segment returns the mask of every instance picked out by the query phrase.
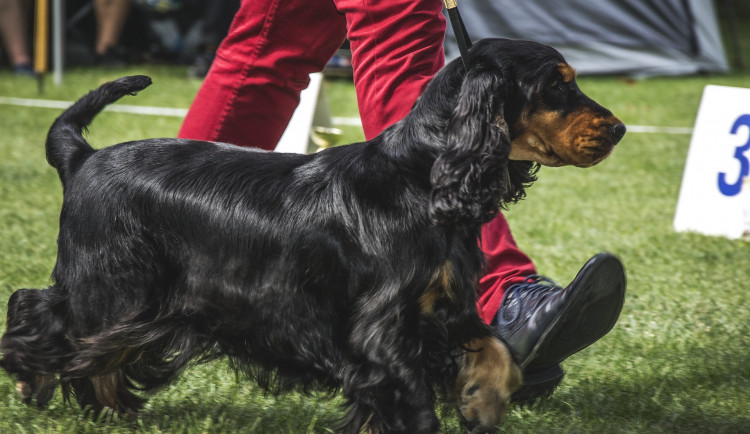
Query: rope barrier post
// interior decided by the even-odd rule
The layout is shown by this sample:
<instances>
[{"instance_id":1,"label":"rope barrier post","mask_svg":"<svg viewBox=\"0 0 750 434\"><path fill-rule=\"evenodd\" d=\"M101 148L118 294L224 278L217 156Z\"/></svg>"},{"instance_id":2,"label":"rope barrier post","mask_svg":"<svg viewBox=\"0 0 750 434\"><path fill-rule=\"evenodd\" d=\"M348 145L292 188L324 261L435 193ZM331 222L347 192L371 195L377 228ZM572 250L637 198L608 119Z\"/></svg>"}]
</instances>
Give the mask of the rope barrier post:
<instances>
[{"instance_id":1,"label":"rope barrier post","mask_svg":"<svg viewBox=\"0 0 750 434\"><path fill-rule=\"evenodd\" d=\"M65 5L64 0L52 0L52 34L53 48L52 52L53 68L53 81L56 86L60 86L63 80L64 44L64 39L65 37L63 29L65 21L64 11L65 9Z\"/></svg>"},{"instance_id":2,"label":"rope barrier post","mask_svg":"<svg viewBox=\"0 0 750 434\"><path fill-rule=\"evenodd\" d=\"M36 0L35 15L34 40L34 70L36 74L39 89L39 93L43 93L43 83L44 75L47 70L48 40L49 36L48 7L48 0Z\"/></svg>"}]
</instances>

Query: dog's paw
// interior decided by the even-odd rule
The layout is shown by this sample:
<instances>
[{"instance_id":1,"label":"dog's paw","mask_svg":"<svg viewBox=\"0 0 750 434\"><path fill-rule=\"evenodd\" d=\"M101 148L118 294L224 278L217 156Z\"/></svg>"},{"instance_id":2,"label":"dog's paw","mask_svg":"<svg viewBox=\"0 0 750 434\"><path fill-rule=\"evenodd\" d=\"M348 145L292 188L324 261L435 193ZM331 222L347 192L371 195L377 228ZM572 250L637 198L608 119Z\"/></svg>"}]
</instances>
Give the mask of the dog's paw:
<instances>
[{"instance_id":1,"label":"dog's paw","mask_svg":"<svg viewBox=\"0 0 750 434\"><path fill-rule=\"evenodd\" d=\"M31 385L27 382L23 381L18 381L16 384L16 391L24 404L29 404L32 398L32 389Z\"/></svg>"},{"instance_id":2,"label":"dog's paw","mask_svg":"<svg viewBox=\"0 0 750 434\"><path fill-rule=\"evenodd\" d=\"M36 403L38 407L44 407L51 399L57 386L57 382L53 376L47 376L37 375L30 381L18 381L16 384L16 391L24 404L31 404L32 400L36 397Z\"/></svg>"},{"instance_id":3,"label":"dog's paw","mask_svg":"<svg viewBox=\"0 0 750 434\"><path fill-rule=\"evenodd\" d=\"M483 433L495 431L497 426L503 422L513 392L519 389L522 383L522 372L520 368L513 360L509 350L504 344L494 337L487 337L471 341L467 346L467 352L462 356L461 367L455 386L455 393L459 410L465 426L470 433Z\"/></svg>"}]
</instances>

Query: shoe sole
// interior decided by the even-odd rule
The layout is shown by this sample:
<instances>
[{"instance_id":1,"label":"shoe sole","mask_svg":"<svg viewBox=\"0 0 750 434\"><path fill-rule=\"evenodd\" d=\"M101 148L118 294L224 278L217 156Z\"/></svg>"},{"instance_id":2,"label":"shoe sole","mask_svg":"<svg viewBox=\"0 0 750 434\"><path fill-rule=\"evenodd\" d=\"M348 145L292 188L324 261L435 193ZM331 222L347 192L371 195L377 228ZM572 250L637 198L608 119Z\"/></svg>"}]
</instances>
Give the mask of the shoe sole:
<instances>
[{"instance_id":1,"label":"shoe sole","mask_svg":"<svg viewBox=\"0 0 750 434\"><path fill-rule=\"evenodd\" d=\"M623 306L626 286L626 278L623 265L617 257L608 253L602 253L595 256L587 262L569 286L574 290L567 302L550 324L520 366L531 371L536 367L543 368L557 365L571 355L576 353L589 346L608 333L616 324Z\"/></svg>"},{"instance_id":2,"label":"shoe sole","mask_svg":"<svg viewBox=\"0 0 750 434\"><path fill-rule=\"evenodd\" d=\"M512 403L523 406L532 406L548 398L554 392L561 382L564 376L564 372L559 365L555 365L547 369L530 373L524 373L524 383L521 388L512 394L511 399Z\"/></svg>"}]
</instances>

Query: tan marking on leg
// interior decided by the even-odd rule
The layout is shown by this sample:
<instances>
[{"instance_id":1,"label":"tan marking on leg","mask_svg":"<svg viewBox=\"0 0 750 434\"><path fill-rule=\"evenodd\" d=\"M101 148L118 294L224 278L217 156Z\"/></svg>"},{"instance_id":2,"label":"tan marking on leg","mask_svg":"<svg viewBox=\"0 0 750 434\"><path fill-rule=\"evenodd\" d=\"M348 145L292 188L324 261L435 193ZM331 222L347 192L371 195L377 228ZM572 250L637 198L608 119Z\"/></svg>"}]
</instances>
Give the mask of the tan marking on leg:
<instances>
[{"instance_id":1,"label":"tan marking on leg","mask_svg":"<svg viewBox=\"0 0 750 434\"><path fill-rule=\"evenodd\" d=\"M455 393L458 400L458 407L465 420L477 426L476 430L480 432L491 430L503 422L510 400L512 393L520 388L522 383L522 372L520 368L513 360L509 350L504 344L494 337L486 337L471 341L467 346L468 350L462 359L462 365L455 386Z\"/></svg>"},{"instance_id":2,"label":"tan marking on leg","mask_svg":"<svg viewBox=\"0 0 750 434\"><path fill-rule=\"evenodd\" d=\"M24 402L30 401L32 394L32 388L30 384L26 382L22 381L18 381L15 386L16 391Z\"/></svg>"},{"instance_id":3,"label":"tan marking on leg","mask_svg":"<svg viewBox=\"0 0 750 434\"><path fill-rule=\"evenodd\" d=\"M420 306L423 313L430 315L434 314L434 310L437 300L443 297L452 298L453 294L451 289L453 278L453 266L451 262L446 261L441 268L436 271L433 276L430 283L419 299Z\"/></svg>"},{"instance_id":4,"label":"tan marking on leg","mask_svg":"<svg viewBox=\"0 0 750 434\"><path fill-rule=\"evenodd\" d=\"M55 389L58 384L54 376L35 375L32 382L18 381L15 388L24 403L29 404L33 398L36 398L37 404L39 406L43 406L47 404L52 397Z\"/></svg>"}]
</instances>

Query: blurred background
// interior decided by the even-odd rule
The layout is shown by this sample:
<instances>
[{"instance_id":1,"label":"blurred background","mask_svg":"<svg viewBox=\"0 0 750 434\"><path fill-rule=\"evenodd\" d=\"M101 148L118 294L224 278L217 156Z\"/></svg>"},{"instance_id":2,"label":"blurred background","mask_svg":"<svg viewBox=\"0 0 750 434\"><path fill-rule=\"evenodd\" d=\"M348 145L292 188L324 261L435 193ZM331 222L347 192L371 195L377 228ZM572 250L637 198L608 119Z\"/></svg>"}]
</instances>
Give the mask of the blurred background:
<instances>
[{"instance_id":1,"label":"blurred background","mask_svg":"<svg viewBox=\"0 0 750 434\"><path fill-rule=\"evenodd\" d=\"M459 7L472 40L488 37L504 37L534 40L556 46L581 74L613 74L638 76L728 72L731 68L744 69L750 61L750 0L605 0L594 2L579 0L529 0L521 2L510 0L474 0L462 2ZM239 4L239 0L0 0L0 34L3 44L0 65L13 68L16 73L30 75L34 70L34 60L47 63L40 70L46 71L59 62L65 67L94 66L119 66L137 64L164 64L187 65L190 77L204 76ZM327 67L327 76L351 77L348 49L345 43ZM449 59L459 54L449 25L445 47ZM56 44L61 53L58 58L53 58Z\"/></svg>"},{"instance_id":2,"label":"blurred background","mask_svg":"<svg viewBox=\"0 0 750 434\"><path fill-rule=\"evenodd\" d=\"M611 157L591 169L543 168L525 200L510 207L506 214L518 245L534 259L540 273L567 283L587 258L600 251L612 251L624 261L628 279L627 300L618 324L603 340L565 361L566 378L550 400L535 408L512 408L502 432L730 433L749 432L750 411L750 241L674 231L673 221L696 117L707 84L750 89L750 0L459 0L459 7L472 40L492 36L530 39L556 46L579 72L578 84L585 93L617 115L628 127L628 132ZM175 137L237 7L237 0L46 0L0 0L0 268L0 330L4 329L6 299L18 288L46 288L54 262L62 193L57 174L45 161L44 141L48 128L63 108L99 84L129 74L147 74L155 83L135 97L127 97L96 118L87 137L95 148L149 137ZM262 393L250 381L237 380L225 361L190 368L178 382L151 398L142 416L102 424L91 421L57 395L44 412L19 402L12 379L0 373L0 432L162 433L166 432L329 433L342 415L340 397L292 393L279 397ZM343 133L336 140L342 144L363 140L347 47L345 43L327 66L320 88L325 91L333 125ZM443 416L443 433L463 433L457 418L449 413ZM457 52L451 33L446 37L446 54L454 58ZM748 129L741 129L735 147L747 140ZM54 66L61 67L61 81L56 85ZM63 6L56 22L54 6Z\"/></svg>"}]
</instances>

